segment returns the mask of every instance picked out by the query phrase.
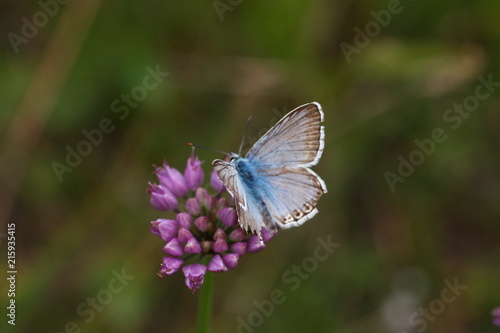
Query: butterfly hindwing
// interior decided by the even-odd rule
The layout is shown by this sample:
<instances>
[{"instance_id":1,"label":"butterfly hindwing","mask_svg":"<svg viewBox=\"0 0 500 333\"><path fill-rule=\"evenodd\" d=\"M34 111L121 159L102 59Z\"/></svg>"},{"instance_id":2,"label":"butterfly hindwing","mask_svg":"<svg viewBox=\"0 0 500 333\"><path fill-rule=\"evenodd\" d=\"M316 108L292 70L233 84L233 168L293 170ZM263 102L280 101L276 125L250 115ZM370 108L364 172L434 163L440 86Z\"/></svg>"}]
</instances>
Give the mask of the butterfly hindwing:
<instances>
[{"instance_id":1,"label":"butterfly hindwing","mask_svg":"<svg viewBox=\"0 0 500 333\"><path fill-rule=\"evenodd\" d=\"M273 222L281 228L288 228L300 225L312 218L318 212L316 206L319 199L326 189L321 178L308 168L298 167L300 168L281 168L257 170L269 186L262 187L261 193L263 200L273 219Z\"/></svg>"}]
</instances>

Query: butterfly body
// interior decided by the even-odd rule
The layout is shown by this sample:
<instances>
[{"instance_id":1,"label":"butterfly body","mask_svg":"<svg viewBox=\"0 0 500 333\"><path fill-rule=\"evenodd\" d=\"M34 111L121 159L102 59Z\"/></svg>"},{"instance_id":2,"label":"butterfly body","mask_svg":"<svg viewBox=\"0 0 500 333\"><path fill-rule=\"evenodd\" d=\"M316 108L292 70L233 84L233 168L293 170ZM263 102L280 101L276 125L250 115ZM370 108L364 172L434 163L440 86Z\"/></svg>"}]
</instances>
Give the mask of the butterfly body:
<instances>
[{"instance_id":1,"label":"butterfly body","mask_svg":"<svg viewBox=\"0 0 500 333\"><path fill-rule=\"evenodd\" d=\"M319 104L314 102L296 108L283 117L278 123L259 139L244 157L234 153L230 154L230 161L216 160L212 163L219 177L229 192L234 198L240 226L259 235L262 226L274 232L278 228L287 228L300 225L311 218L317 213L316 204L322 194L327 192L326 186L323 180L309 168L319 162L324 146L324 127L319 125L323 118L323 113Z\"/></svg>"}]
</instances>

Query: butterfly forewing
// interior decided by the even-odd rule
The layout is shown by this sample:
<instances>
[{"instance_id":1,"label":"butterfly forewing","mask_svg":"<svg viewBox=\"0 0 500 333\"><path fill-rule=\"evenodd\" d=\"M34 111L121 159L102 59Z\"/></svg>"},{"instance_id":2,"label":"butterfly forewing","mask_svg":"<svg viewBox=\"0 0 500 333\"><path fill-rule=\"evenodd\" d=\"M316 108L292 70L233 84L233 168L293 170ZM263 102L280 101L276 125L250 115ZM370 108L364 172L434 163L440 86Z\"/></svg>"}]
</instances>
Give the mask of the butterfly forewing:
<instances>
[{"instance_id":1,"label":"butterfly forewing","mask_svg":"<svg viewBox=\"0 0 500 333\"><path fill-rule=\"evenodd\" d=\"M322 154L324 145L324 128L320 124L323 120L324 115L320 105L314 102L299 107L293 110L286 115L255 143L246 156L249 159L254 159L264 165L297 166L302 166L309 167L317 164Z\"/></svg>"},{"instance_id":2,"label":"butterfly forewing","mask_svg":"<svg viewBox=\"0 0 500 333\"><path fill-rule=\"evenodd\" d=\"M250 229L251 231L260 235L261 226L269 224L268 228L273 230L269 213L266 208L261 202L257 201L242 180L234 164L221 160L214 160L212 164L218 175L230 194L234 198L236 211L238 216L239 223L242 228L246 230Z\"/></svg>"}]
</instances>

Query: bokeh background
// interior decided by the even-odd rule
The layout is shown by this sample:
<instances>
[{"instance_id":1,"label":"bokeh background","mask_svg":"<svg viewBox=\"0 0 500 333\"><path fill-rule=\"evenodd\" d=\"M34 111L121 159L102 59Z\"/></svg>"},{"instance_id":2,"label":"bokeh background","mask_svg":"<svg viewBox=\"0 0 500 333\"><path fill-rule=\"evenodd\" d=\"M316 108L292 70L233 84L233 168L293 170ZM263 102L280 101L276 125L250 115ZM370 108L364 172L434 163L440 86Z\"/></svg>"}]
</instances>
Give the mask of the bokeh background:
<instances>
[{"instance_id":1,"label":"bokeh background","mask_svg":"<svg viewBox=\"0 0 500 333\"><path fill-rule=\"evenodd\" d=\"M325 112L326 145L322 161L313 169L325 179L329 192L319 201L319 215L301 227L281 232L262 253L244 256L236 270L215 276L213 332L238 332L238 318L247 319L275 288L283 291L286 298L253 332L499 332L491 323L491 309L500 305L499 188L499 95L494 85L490 94L454 129L443 117L446 111L474 95L481 76L500 82L500 3L496 1L365 1L175 1L153 2L88 0L63 3L44 1L1 2L2 40L0 94L2 259L5 268L6 223L17 223L17 326L6 325L6 284L2 281L2 332L190 332L194 332L198 297L186 289L181 272L160 280L156 275L163 253L163 242L148 231L150 221L169 215L150 208L146 182L155 180L151 166L167 158L171 165L183 170L190 151L187 141L227 151L237 151L247 117L253 116L248 143L294 107L314 100L321 103ZM74 148L85 138L81 131L96 129L103 118L110 118L115 128L80 163L58 179L52 163L65 163L68 146ZM387 171L397 174L400 160L418 149L414 141L428 139L435 128L442 128L447 138L403 181L396 183L393 192L384 175ZM318 237L328 237L341 245L292 291L282 274L314 254ZM170 74L122 119L112 109L113 102L142 84L149 66ZM135 277L87 322L75 309L107 287L115 269ZM384 26L372 23L369 40L355 36L387 6L397 11ZM467 288L442 309L438 301L447 283L456 280ZM197 150L207 172L218 153ZM426 320L418 311L433 305L435 309ZM22 27L35 18L40 26L35 31ZM358 48L347 56L340 47L348 45Z\"/></svg>"}]
</instances>

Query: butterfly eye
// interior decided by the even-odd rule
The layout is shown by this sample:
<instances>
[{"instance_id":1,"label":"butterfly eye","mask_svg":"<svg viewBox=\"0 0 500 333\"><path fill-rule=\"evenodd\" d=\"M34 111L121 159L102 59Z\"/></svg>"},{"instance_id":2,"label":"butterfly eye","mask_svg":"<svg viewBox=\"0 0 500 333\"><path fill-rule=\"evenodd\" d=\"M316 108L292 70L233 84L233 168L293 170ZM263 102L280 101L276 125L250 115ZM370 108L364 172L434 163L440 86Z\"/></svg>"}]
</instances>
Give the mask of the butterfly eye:
<instances>
[{"instance_id":1,"label":"butterfly eye","mask_svg":"<svg viewBox=\"0 0 500 333\"><path fill-rule=\"evenodd\" d=\"M231 153L229 156L230 158L230 162L231 162L239 158L240 157L239 155L235 153Z\"/></svg>"}]
</instances>

